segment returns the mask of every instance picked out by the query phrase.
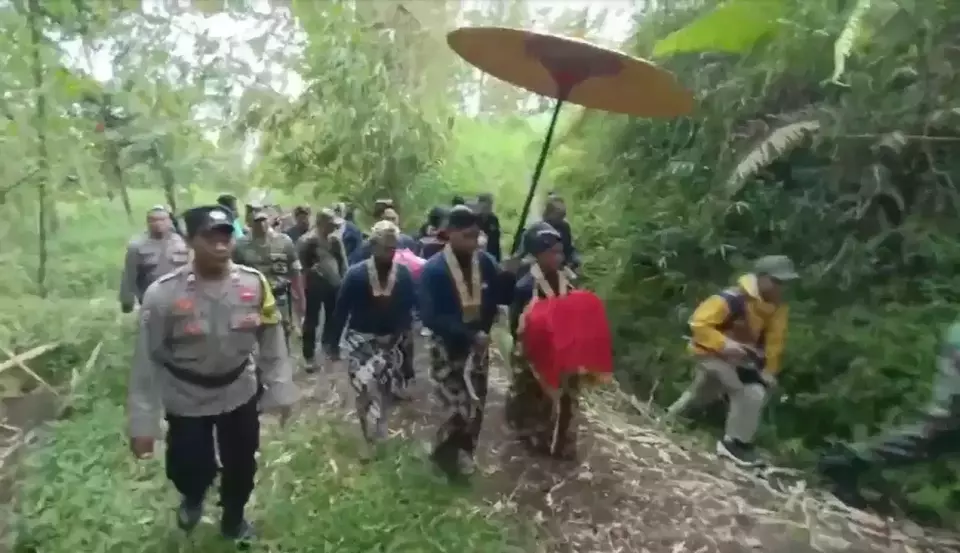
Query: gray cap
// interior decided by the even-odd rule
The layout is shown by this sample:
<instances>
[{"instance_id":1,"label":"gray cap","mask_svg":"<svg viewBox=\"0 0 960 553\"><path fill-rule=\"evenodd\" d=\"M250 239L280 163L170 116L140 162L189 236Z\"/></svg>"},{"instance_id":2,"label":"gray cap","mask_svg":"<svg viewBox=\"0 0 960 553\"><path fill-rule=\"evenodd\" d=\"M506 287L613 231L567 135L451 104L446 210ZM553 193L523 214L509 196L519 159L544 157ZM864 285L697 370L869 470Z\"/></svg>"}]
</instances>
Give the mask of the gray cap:
<instances>
[{"instance_id":1,"label":"gray cap","mask_svg":"<svg viewBox=\"0 0 960 553\"><path fill-rule=\"evenodd\" d=\"M789 257L782 255L763 256L757 260L754 265L754 273L768 275L777 280L785 281L798 279L799 275L796 271L794 264Z\"/></svg>"}]
</instances>

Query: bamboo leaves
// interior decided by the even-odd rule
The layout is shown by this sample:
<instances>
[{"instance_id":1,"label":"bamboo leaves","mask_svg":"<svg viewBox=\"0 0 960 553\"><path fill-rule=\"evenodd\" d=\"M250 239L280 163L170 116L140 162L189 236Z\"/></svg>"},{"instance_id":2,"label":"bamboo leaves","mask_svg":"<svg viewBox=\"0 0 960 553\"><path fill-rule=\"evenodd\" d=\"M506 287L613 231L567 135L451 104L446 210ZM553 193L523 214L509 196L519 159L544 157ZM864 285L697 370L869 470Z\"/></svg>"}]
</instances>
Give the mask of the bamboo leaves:
<instances>
[{"instance_id":1,"label":"bamboo leaves","mask_svg":"<svg viewBox=\"0 0 960 553\"><path fill-rule=\"evenodd\" d=\"M844 72L846 67L846 61L854 47L856 41L862 31L862 25L864 17L872 5L872 0L857 0L847 19L843 28L834 45L834 70L832 75L830 81L837 84L841 84L840 79Z\"/></svg>"}]
</instances>

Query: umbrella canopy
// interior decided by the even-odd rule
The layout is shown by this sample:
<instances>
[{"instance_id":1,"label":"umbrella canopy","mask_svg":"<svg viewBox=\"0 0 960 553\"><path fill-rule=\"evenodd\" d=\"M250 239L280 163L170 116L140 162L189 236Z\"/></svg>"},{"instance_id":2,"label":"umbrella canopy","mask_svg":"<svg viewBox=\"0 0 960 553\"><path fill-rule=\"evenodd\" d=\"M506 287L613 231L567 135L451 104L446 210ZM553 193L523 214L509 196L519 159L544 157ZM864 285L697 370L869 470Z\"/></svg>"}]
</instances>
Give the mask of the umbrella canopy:
<instances>
[{"instance_id":1,"label":"umbrella canopy","mask_svg":"<svg viewBox=\"0 0 960 553\"><path fill-rule=\"evenodd\" d=\"M525 30L496 27L472 27L456 29L448 34L448 45L466 61L488 74L537 94L571 102L588 108L643 117L674 117L690 113L694 105L692 94L678 83L672 74L647 61L577 39Z\"/></svg>"},{"instance_id":2,"label":"umbrella canopy","mask_svg":"<svg viewBox=\"0 0 960 553\"><path fill-rule=\"evenodd\" d=\"M672 74L647 61L577 39L525 30L497 27L472 27L456 29L447 36L449 46L466 61L488 74L535 93L557 99L531 181L531 186L522 209L511 252L516 253L550 146L562 105L568 101L588 108L643 117L674 117L690 113L694 106L692 94L677 83Z\"/></svg>"}]
</instances>

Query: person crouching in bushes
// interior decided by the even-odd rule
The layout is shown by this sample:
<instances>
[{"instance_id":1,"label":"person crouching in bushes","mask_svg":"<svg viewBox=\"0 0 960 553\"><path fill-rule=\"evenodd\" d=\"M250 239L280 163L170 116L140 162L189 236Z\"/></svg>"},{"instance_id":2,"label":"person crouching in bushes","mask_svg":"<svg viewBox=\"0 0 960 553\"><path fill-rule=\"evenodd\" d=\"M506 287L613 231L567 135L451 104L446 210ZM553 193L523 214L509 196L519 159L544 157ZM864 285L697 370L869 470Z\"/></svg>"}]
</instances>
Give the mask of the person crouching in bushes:
<instances>
[{"instance_id":1,"label":"person crouching in bushes","mask_svg":"<svg viewBox=\"0 0 960 553\"><path fill-rule=\"evenodd\" d=\"M380 221L372 228L370 240L372 247L372 256L350 267L341 284L330 332L324 334L333 341L324 345L338 355L344 326L347 331L341 343L345 344L350 381L357 393L357 412L365 438L373 445L386 437L388 416L396 395L407 388L409 377L405 370L407 355L413 351L408 345L411 341L412 315L417 299L412 273L407 267L394 261L400 232L398 227L389 221Z\"/></svg>"},{"instance_id":2,"label":"person crouching in bushes","mask_svg":"<svg viewBox=\"0 0 960 553\"><path fill-rule=\"evenodd\" d=\"M717 454L730 459L740 466L755 467L763 464L756 454L753 444L768 393L775 384L780 367L787 327L788 309L782 300L783 283L799 278L792 262L787 256L765 256L755 263L754 271L739 278L736 286L709 297L698 306L689 320L690 350L698 361L694 382L668 410L668 416L685 415L725 395L729 403L724 436L717 444Z\"/></svg>"}]
</instances>

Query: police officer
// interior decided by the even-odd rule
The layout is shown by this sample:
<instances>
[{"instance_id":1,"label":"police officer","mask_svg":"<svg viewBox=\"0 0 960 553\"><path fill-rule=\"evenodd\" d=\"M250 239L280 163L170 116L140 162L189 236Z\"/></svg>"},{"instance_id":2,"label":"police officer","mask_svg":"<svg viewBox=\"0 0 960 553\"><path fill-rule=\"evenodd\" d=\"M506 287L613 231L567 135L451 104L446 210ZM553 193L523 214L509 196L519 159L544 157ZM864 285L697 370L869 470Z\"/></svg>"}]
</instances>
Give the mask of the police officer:
<instances>
[{"instance_id":1,"label":"police officer","mask_svg":"<svg viewBox=\"0 0 960 553\"><path fill-rule=\"evenodd\" d=\"M281 313L287 315L283 317L283 326L288 343L294 315L290 308L294 305L299 318L304 312L304 300L301 276L301 265L294 243L287 235L270 228L269 215L264 209L252 214L252 225L249 233L237 240L233 255L233 261L256 269L266 276L270 284ZM294 303L290 303L292 294Z\"/></svg>"},{"instance_id":2,"label":"police officer","mask_svg":"<svg viewBox=\"0 0 960 553\"><path fill-rule=\"evenodd\" d=\"M201 518L205 494L217 474L215 442L222 468L220 472L221 534L244 545L254 536L243 512L253 489L259 438L259 419L255 365L262 370L264 389L259 410L278 412L284 423L298 395L279 325L280 314L266 278L258 270L231 263L233 216L221 206L191 208L184 215L187 238L193 252L193 262L158 279L145 291L129 389L129 429L131 450L139 459L152 456L155 440L161 438L160 416L166 413L166 473L182 496L177 524L186 531L192 530Z\"/></svg>"},{"instance_id":3,"label":"police officer","mask_svg":"<svg viewBox=\"0 0 960 553\"><path fill-rule=\"evenodd\" d=\"M135 301L142 302L144 292L151 283L161 276L182 266L188 262L189 253L186 243L180 235L174 232L170 212L163 206L156 206L147 211L147 231L142 235L136 237L129 242L126 254L119 295L122 312L128 313L133 310Z\"/></svg>"}]
</instances>

